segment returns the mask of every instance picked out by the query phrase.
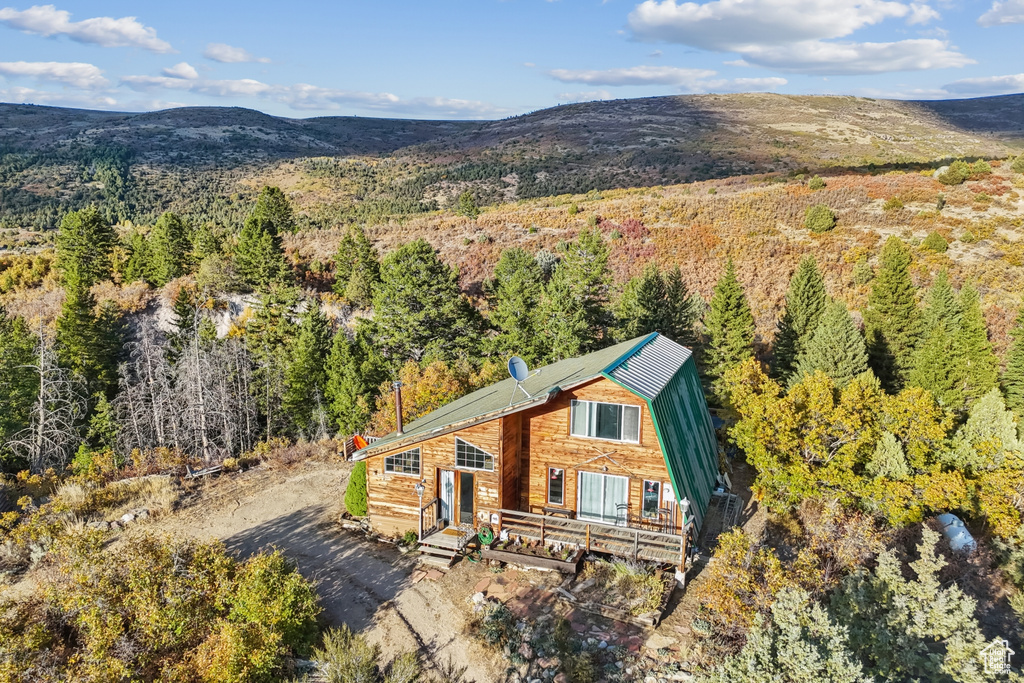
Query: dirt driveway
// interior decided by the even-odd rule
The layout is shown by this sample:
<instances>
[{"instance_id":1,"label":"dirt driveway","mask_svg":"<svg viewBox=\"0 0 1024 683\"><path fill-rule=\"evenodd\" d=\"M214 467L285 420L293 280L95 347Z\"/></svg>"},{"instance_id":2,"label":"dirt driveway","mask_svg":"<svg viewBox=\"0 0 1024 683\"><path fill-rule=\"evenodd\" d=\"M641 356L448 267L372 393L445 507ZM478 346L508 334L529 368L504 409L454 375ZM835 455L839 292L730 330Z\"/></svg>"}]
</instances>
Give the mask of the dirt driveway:
<instances>
[{"instance_id":1,"label":"dirt driveway","mask_svg":"<svg viewBox=\"0 0 1024 683\"><path fill-rule=\"evenodd\" d=\"M466 676L480 683L499 683L504 680L502 662L465 633L469 609L439 583L427 580L412 584L413 559L384 544L369 542L360 534L342 529L339 523L349 465L308 462L280 472L258 469L205 483L177 513L152 523L155 530L221 541L244 556L274 545L296 561L302 573L317 582L327 622L334 624L348 623L353 629L365 631L370 641L380 643L387 660L405 650L419 650L428 663L450 660L468 668Z\"/></svg>"}]
</instances>

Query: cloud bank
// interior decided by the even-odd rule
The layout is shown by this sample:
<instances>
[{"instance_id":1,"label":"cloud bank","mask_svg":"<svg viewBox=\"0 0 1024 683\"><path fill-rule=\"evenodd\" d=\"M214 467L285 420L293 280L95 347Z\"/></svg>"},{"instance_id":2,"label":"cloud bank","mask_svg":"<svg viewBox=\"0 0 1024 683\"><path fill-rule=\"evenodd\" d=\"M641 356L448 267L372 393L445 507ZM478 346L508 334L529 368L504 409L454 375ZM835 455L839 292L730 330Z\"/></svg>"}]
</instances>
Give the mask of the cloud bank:
<instances>
[{"instance_id":1,"label":"cloud bank","mask_svg":"<svg viewBox=\"0 0 1024 683\"><path fill-rule=\"evenodd\" d=\"M137 47L158 53L175 52L169 43L158 38L155 29L144 25L134 17L95 17L76 22L71 21L71 14L52 5L42 5L19 11L9 7L0 9L0 22L24 32L48 37L63 35L77 42L94 44L106 47Z\"/></svg>"}]
</instances>

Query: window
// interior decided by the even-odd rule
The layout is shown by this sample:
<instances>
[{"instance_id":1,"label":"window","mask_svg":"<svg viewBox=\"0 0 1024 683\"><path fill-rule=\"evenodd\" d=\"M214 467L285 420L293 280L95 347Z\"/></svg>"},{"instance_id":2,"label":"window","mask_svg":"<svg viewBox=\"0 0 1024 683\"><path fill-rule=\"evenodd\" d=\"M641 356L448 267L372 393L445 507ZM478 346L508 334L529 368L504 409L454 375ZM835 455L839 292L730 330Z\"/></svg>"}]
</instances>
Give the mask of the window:
<instances>
[{"instance_id":1,"label":"window","mask_svg":"<svg viewBox=\"0 0 1024 683\"><path fill-rule=\"evenodd\" d=\"M456 466L461 468L472 469L479 469L493 471L494 467L493 456L471 444L458 438L455 439L456 451Z\"/></svg>"},{"instance_id":2,"label":"window","mask_svg":"<svg viewBox=\"0 0 1024 683\"><path fill-rule=\"evenodd\" d=\"M645 518L657 518L659 515L661 488L661 482L655 481L644 480L643 485L642 513Z\"/></svg>"},{"instance_id":3,"label":"window","mask_svg":"<svg viewBox=\"0 0 1024 683\"><path fill-rule=\"evenodd\" d=\"M384 469L386 473L392 473L408 475L420 475L420 448L415 448L397 454L385 457L384 462Z\"/></svg>"},{"instance_id":4,"label":"window","mask_svg":"<svg viewBox=\"0 0 1024 683\"><path fill-rule=\"evenodd\" d=\"M573 400L571 404L571 435L602 439L639 443L640 406L636 406Z\"/></svg>"},{"instance_id":5,"label":"window","mask_svg":"<svg viewBox=\"0 0 1024 683\"><path fill-rule=\"evenodd\" d=\"M548 468L548 503L560 506L564 504L564 470L557 468Z\"/></svg>"}]
</instances>

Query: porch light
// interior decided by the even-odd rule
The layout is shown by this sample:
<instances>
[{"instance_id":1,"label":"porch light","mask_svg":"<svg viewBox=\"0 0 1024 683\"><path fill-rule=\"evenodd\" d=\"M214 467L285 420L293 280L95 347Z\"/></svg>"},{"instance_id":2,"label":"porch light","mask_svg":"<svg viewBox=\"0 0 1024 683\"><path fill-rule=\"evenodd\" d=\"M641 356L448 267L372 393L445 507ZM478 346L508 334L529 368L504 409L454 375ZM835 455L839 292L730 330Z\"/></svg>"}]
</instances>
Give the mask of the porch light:
<instances>
[{"instance_id":1,"label":"porch light","mask_svg":"<svg viewBox=\"0 0 1024 683\"><path fill-rule=\"evenodd\" d=\"M684 497L679 504L682 516L682 523L684 527L687 520L687 515L690 502L688 498Z\"/></svg>"},{"instance_id":2,"label":"porch light","mask_svg":"<svg viewBox=\"0 0 1024 683\"><path fill-rule=\"evenodd\" d=\"M423 526L423 511L422 500L425 489L424 483L426 479L423 479L415 485L414 489L418 496L419 500L419 509L418 540L422 542Z\"/></svg>"}]
</instances>

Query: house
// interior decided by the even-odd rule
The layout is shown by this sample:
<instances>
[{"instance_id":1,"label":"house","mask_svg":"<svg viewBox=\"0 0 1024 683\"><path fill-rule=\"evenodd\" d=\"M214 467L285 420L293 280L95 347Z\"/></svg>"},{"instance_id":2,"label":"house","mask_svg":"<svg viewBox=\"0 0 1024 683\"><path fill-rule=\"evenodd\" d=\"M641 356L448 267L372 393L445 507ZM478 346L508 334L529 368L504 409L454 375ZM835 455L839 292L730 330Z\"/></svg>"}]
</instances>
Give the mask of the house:
<instances>
[{"instance_id":1,"label":"house","mask_svg":"<svg viewBox=\"0 0 1024 683\"><path fill-rule=\"evenodd\" d=\"M719 470L718 445L691 351L656 333L537 369L518 385L513 377L473 392L418 419L356 452L353 459L367 462L368 517L373 528L383 534L419 533L425 544L445 539L456 548L484 525L521 536L577 545L614 554L682 563L688 532L699 528L708 509Z\"/></svg>"}]
</instances>

